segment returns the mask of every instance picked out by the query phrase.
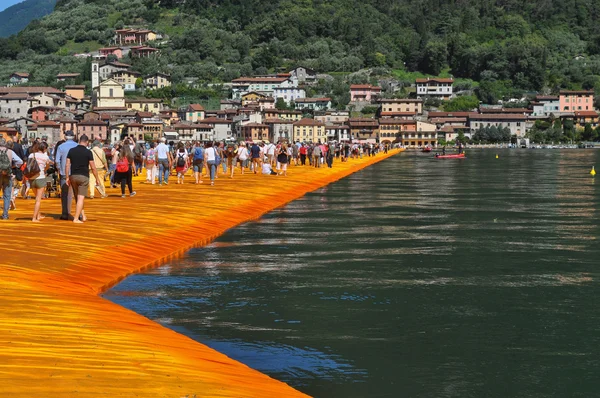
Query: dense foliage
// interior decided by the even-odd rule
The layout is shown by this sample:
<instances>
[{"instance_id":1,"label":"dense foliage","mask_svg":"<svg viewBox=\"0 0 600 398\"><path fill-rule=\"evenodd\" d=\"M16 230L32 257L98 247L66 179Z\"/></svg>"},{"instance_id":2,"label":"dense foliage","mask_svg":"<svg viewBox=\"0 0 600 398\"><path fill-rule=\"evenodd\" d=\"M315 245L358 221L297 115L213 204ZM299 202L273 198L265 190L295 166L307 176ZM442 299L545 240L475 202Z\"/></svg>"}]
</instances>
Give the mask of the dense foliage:
<instances>
[{"instance_id":1,"label":"dense foliage","mask_svg":"<svg viewBox=\"0 0 600 398\"><path fill-rule=\"evenodd\" d=\"M148 26L166 35L165 40L154 44L163 48L160 59L135 62L135 67L144 73L159 69L171 72L176 81L186 76L195 77L202 82L224 82L242 75L283 70L301 64L323 72L353 72L366 68L390 71L391 76L417 71L423 74L450 74L457 78L471 79L480 83L472 88L479 100L488 103L534 91L555 92L561 88L596 88L600 93L600 31L597 27L600 10L600 2L587 0L329 0L163 0L159 2L147 0L59 0L55 12L8 40L0 40L0 57L14 65L32 58L31 50L39 54L67 54L96 48L110 43L114 29L126 26ZM6 79L7 65L5 60L0 66L0 79ZM328 85L340 87L340 82L330 81ZM463 102L457 110L472 105ZM333 101L343 103L341 95Z\"/></svg>"},{"instance_id":2,"label":"dense foliage","mask_svg":"<svg viewBox=\"0 0 600 398\"><path fill-rule=\"evenodd\" d=\"M6 37L17 33L26 27L32 20L40 18L51 13L55 6L56 0L27 0L14 5L0 12L0 37Z\"/></svg>"}]
</instances>

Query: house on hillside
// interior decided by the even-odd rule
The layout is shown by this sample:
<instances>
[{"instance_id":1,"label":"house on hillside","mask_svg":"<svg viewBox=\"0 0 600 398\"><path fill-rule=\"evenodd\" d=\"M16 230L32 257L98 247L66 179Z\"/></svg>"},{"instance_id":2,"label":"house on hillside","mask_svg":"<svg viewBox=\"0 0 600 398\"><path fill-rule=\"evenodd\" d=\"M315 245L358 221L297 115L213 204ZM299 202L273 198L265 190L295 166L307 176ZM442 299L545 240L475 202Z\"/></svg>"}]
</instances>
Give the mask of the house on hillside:
<instances>
[{"instance_id":1,"label":"house on hillside","mask_svg":"<svg viewBox=\"0 0 600 398\"><path fill-rule=\"evenodd\" d=\"M185 117L186 121L195 123L205 118L205 111L202 105L198 104L189 104L186 110Z\"/></svg>"},{"instance_id":2,"label":"house on hillside","mask_svg":"<svg viewBox=\"0 0 600 398\"><path fill-rule=\"evenodd\" d=\"M524 137L526 133L526 124L529 117L519 113L487 113L483 114L473 113L469 113L468 120L471 134L476 132L480 128L495 126L501 128L508 128L512 136Z\"/></svg>"},{"instance_id":3,"label":"house on hillside","mask_svg":"<svg viewBox=\"0 0 600 398\"><path fill-rule=\"evenodd\" d=\"M142 45L150 41L154 41L162 37L154 31L146 29L138 29L126 28L124 29L119 29L115 31L115 43L120 45L137 44Z\"/></svg>"},{"instance_id":4,"label":"house on hillside","mask_svg":"<svg viewBox=\"0 0 600 398\"><path fill-rule=\"evenodd\" d=\"M424 78L415 80L417 98L435 98L445 100L447 100L451 98L453 94L453 78Z\"/></svg>"},{"instance_id":5,"label":"house on hillside","mask_svg":"<svg viewBox=\"0 0 600 398\"><path fill-rule=\"evenodd\" d=\"M11 93L0 96L0 117L11 120L29 116L28 115L28 110L32 107L35 100L26 93L16 93Z\"/></svg>"},{"instance_id":6,"label":"house on hillside","mask_svg":"<svg viewBox=\"0 0 600 398\"><path fill-rule=\"evenodd\" d=\"M119 47L103 47L105 48L100 48L98 51L99 55L103 57L101 58L106 58L110 55L114 55L117 59L123 58L124 52L123 53L123 48Z\"/></svg>"},{"instance_id":7,"label":"house on hillside","mask_svg":"<svg viewBox=\"0 0 600 398\"><path fill-rule=\"evenodd\" d=\"M170 75L160 72L156 72L156 73L149 75L144 78L144 83L147 88L153 89L157 89L171 86L171 79Z\"/></svg>"},{"instance_id":8,"label":"house on hillside","mask_svg":"<svg viewBox=\"0 0 600 398\"><path fill-rule=\"evenodd\" d=\"M308 110L325 111L331 108L331 98L299 98L301 99L296 99L294 104L296 110L302 110L306 109Z\"/></svg>"},{"instance_id":9,"label":"house on hillside","mask_svg":"<svg viewBox=\"0 0 600 398\"><path fill-rule=\"evenodd\" d=\"M379 123L377 119L365 118L351 118L346 122L350 128L351 135L352 139L365 142L374 143L378 142L379 136Z\"/></svg>"},{"instance_id":10,"label":"house on hillside","mask_svg":"<svg viewBox=\"0 0 600 398\"><path fill-rule=\"evenodd\" d=\"M291 77L297 79L299 83L314 83L317 79L317 72L312 69L301 66L298 66L289 72Z\"/></svg>"},{"instance_id":11,"label":"house on hillside","mask_svg":"<svg viewBox=\"0 0 600 398\"><path fill-rule=\"evenodd\" d=\"M68 97L69 96L78 100L82 100L85 96L85 92L86 86L84 85L68 85L66 86L65 87L65 93Z\"/></svg>"},{"instance_id":12,"label":"house on hillside","mask_svg":"<svg viewBox=\"0 0 600 398\"><path fill-rule=\"evenodd\" d=\"M248 123L241 126L241 134L243 139L247 141L253 141L255 142L260 141L271 140L269 126L265 124L253 123Z\"/></svg>"},{"instance_id":13,"label":"house on hillside","mask_svg":"<svg viewBox=\"0 0 600 398\"><path fill-rule=\"evenodd\" d=\"M559 94L559 106L561 112L590 111L594 110L594 90L561 90Z\"/></svg>"},{"instance_id":14,"label":"house on hillside","mask_svg":"<svg viewBox=\"0 0 600 398\"><path fill-rule=\"evenodd\" d=\"M89 137L91 141L96 140L104 141L110 139L109 134L109 126L106 122L99 120L91 120L87 121L83 121L78 124L78 134L85 134Z\"/></svg>"},{"instance_id":15,"label":"house on hillside","mask_svg":"<svg viewBox=\"0 0 600 398\"><path fill-rule=\"evenodd\" d=\"M136 83L137 79L141 77L141 73L135 71L127 70L118 71L113 73L111 77L116 81L123 85L124 91L129 92L136 90Z\"/></svg>"},{"instance_id":16,"label":"house on hillside","mask_svg":"<svg viewBox=\"0 0 600 398\"><path fill-rule=\"evenodd\" d=\"M112 76L117 72L124 71L128 71L131 65L114 61L116 62L110 62L100 65L97 67L99 74L100 80L104 80L108 79ZM98 63L92 63L92 67L93 66Z\"/></svg>"},{"instance_id":17,"label":"house on hillside","mask_svg":"<svg viewBox=\"0 0 600 398\"><path fill-rule=\"evenodd\" d=\"M369 84L355 84L350 86L350 90L351 102L370 102L378 98L381 94L381 87L377 86L373 86Z\"/></svg>"},{"instance_id":18,"label":"house on hillside","mask_svg":"<svg viewBox=\"0 0 600 398\"><path fill-rule=\"evenodd\" d=\"M410 118L423 113L423 100L419 99L380 99L379 102L380 106L378 110L378 117L390 117L394 118L397 117Z\"/></svg>"},{"instance_id":19,"label":"house on hillside","mask_svg":"<svg viewBox=\"0 0 600 398\"><path fill-rule=\"evenodd\" d=\"M137 57L148 58L152 56L159 55L159 50L156 48L145 46L140 46L136 47L131 47L130 50L130 56L133 57Z\"/></svg>"},{"instance_id":20,"label":"house on hillside","mask_svg":"<svg viewBox=\"0 0 600 398\"><path fill-rule=\"evenodd\" d=\"M132 111L132 110L144 112L150 112L153 114L157 114L163 110L163 106L162 99L144 98L140 98L134 99L126 98L125 102L127 110Z\"/></svg>"},{"instance_id":21,"label":"house on hillside","mask_svg":"<svg viewBox=\"0 0 600 398\"><path fill-rule=\"evenodd\" d=\"M20 84L27 83L29 80L30 74L25 72L15 72L10 75L9 80L11 84Z\"/></svg>"}]
</instances>

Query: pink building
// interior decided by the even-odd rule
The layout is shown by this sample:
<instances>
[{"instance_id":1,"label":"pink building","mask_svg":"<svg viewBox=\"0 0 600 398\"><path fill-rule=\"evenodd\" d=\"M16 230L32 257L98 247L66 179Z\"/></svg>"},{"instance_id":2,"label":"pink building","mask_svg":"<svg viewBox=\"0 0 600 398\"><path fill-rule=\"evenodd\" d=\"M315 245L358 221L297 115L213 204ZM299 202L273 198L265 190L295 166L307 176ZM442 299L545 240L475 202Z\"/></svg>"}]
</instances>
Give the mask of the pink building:
<instances>
[{"instance_id":1,"label":"pink building","mask_svg":"<svg viewBox=\"0 0 600 398\"><path fill-rule=\"evenodd\" d=\"M123 52L122 48L118 47L108 47L106 48L100 48L99 50L99 54L104 57L106 57L109 55L114 55L119 59L123 57Z\"/></svg>"},{"instance_id":2,"label":"pink building","mask_svg":"<svg viewBox=\"0 0 600 398\"><path fill-rule=\"evenodd\" d=\"M86 134L90 140L100 140L100 141L108 139L108 126L105 122L98 120L86 120L88 121L83 121L78 124L78 134Z\"/></svg>"},{"instance_id":3,"label":"pink building","mask_svg":"<svg viewBox=\"0 0 600 398\"><path fill-rule=\"evenodd\" d=\"M351 102L357 102L355 101L366 102L370 102L374 99L380 96L381 92L381 87L375 86L369 84L363 85L357 84L355 85L351 85L350 88Z\"/></svg>"},{"instance_id":4,"label":"pink building","mask_svg":"<svg viewBox=\"0 0 600 398\"><path fill-rule=\"evenodd\" d=\"M594 90L582 90L576 91L560 90L559 100L560 112L590 111L594 110Z\"/></svg>"}]
</instances>

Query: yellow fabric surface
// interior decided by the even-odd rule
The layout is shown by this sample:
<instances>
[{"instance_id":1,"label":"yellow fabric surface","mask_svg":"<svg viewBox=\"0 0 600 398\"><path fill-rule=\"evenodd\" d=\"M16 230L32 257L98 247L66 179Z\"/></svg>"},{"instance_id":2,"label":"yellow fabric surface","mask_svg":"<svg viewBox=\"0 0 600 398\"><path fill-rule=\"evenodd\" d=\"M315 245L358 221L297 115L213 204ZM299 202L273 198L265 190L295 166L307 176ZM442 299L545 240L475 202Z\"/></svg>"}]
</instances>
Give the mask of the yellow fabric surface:
<instances>
[{"instance_id":1,"label":"yellow fabric surface","mask_svg":"<svg viewBox=\"0 0 600 398\"><path fill-rule=\"evenodd\" d=\"M42 200L41 212L48 217L39 223L31 223L34 200L17 200L18 210L10 212L11 220L0 222L3 237L0 241L0 396L25 397L105 396L112 397L306 397L290 387L144 317L101 298L97 295L135 272L158 265L183 254L191 248L207 244L228 229L257 217L309 192L400 152L395 150L373 157L334 163L334 169L289 166L287 177L235 173L233 180L221 174L212 187L206 178L203 184L195 185L189 176L184 185L178 185L173 175L168 186L144 184L142 179L134 179L135 197L120 198L120 189L108 189L109 199L86 199L85 209L89 221L82 225L60 220L60 199Z\"/></svg>"}]
</instances>

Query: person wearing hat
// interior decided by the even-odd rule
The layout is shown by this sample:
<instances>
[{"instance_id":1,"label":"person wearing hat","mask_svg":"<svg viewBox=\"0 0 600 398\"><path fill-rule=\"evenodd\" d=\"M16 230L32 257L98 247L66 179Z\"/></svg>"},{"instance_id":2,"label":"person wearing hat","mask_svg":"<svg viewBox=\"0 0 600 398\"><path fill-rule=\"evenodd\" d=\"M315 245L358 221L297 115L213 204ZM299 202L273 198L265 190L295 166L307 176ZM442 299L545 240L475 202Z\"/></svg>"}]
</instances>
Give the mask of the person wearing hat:
<instances>
[{"instance_id":1,"label":"person wearing hat","mask_svg":"<svg viewBox=\"0 0 600 398\"><path fill-rule=\"evenodd\" d=\"M55 162L58 170L59 170L61 194L61 204L62 210L60 220L72 220L71 211L73 196L73 191L67 182L68 180L68 175L66 169L67 156L70 150L76 147L77 143L74 141L75 135L72 130L67 130L64 134L66 141L60 145L56 154L55 155Z\"/></svg>"},{"instance_id":2,"label":"person wearing hat","mask_svg":"<svg viewBox=\"0 0 600 398\"><path fill-rule=\"evenodd\" d=\"M108 166L105 152L102 150L100 141L96 140L92 143L92 148L91 150L99 179L98 184L96 184L95 178L93 173L89 173L89 194L91 200L95 197L95 193L96 187L103 198L107 197L104 184L105 178L108 168Z\"/></svg>"},{"instance_id":3,"label":"person wearing hat","mask_svg":"<svg viewBox=\"0 0 600 398\"><path fill-rule=\"evenodd\" d=\"M8 213L12 196L13 184L12 167L19 167L23 164L23 160L16 155L12 150L7 148L7 143L4 138L0 137L0 189L2 190L3 204L2 220L8 220Z\"/></svg>"}]
</instances>

